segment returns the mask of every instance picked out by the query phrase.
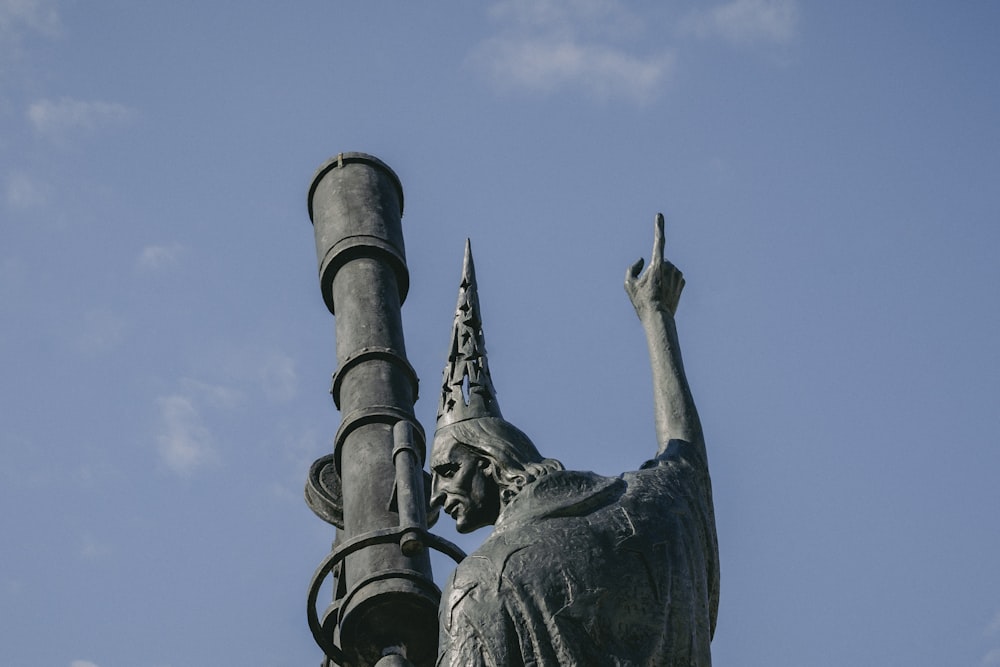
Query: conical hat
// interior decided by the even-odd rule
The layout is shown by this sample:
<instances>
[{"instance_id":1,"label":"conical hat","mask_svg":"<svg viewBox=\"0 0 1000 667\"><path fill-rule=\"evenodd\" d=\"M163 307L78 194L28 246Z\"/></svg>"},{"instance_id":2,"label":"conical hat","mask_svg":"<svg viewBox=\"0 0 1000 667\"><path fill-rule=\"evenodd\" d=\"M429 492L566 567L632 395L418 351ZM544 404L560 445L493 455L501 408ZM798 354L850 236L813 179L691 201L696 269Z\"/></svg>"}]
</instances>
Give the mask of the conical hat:
<instances>
[{"instance_id":1,"label":"conical hat","mask_svg":"<svg viewBox=\"0 0 1000 667\"><path fill-rule=\"evenodd\" d=\"M470 241L467 239L460 286L448 360L444 370L437 420L437 429L457 422L484 417L502 418L489 370L478 297L478 292Z\"/></svg>"}]
</instances>

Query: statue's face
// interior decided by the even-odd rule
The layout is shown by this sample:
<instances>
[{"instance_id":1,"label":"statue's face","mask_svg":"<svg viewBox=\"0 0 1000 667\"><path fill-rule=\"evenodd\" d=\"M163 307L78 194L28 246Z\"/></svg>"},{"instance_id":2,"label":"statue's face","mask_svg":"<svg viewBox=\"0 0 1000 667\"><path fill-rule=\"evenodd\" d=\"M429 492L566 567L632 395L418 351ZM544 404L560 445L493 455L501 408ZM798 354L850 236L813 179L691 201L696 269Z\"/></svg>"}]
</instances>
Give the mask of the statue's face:
<instances>
[{"instance_id":1,"label":"statue's face","mask_svg":"<svg viewBox=\"0 0 1000 667\"><path fill-rule=\"evenodd\" d=\"M432 505L439 505L455 520L457 530L461 533L467 533L496 522L500 508L499 486L487 472L491 462L460 443L453 442L442 446L436 443L430 464L432 472Z\"/></svg>"}]
</instances>

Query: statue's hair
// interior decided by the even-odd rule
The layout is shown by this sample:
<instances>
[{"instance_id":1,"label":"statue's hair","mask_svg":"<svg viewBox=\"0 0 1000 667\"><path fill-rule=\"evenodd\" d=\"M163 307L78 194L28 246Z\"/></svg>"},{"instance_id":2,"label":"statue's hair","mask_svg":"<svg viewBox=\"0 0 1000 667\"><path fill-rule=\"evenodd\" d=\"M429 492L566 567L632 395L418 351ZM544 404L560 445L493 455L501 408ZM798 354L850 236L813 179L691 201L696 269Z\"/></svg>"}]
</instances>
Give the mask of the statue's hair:
<instances>
[{"instance_id":1,"label":"statue's hair","mask_svg":"<svg viewBox=\"0 0 1000 667\"><path fill-rule=\"evenodd\" d=\"M493 417L483 417L454 423L438 430L434 439L434 447L450 445L456 443L461 444L490 462L487 472L499 486L502 505L506 505L524 486L553 471L565 470L563 464L555 459L543 458L527 435L504 419Z\"/></svg>"}]
</instances>

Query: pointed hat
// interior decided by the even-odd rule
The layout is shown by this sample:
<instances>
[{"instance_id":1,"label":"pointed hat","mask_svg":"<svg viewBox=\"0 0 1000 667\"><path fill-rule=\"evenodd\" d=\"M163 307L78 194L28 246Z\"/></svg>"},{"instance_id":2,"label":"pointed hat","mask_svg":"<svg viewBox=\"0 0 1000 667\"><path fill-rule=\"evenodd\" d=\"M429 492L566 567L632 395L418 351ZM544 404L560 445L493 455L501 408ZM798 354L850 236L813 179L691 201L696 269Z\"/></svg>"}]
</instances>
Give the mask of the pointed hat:
<instances>
[{"instance_id":1,"label":"pointed hat","mask_svg":"<svg viewBox=\"0 0 1000 667\"><path fill-rule=\"evenodd\" d=\"M478 292L470 242L467 238L462 274L448 359L444 372L437 421L438 429L453 423L483 417L502 418L489 370L478 297Z\"/></svg>"}]
</instances>

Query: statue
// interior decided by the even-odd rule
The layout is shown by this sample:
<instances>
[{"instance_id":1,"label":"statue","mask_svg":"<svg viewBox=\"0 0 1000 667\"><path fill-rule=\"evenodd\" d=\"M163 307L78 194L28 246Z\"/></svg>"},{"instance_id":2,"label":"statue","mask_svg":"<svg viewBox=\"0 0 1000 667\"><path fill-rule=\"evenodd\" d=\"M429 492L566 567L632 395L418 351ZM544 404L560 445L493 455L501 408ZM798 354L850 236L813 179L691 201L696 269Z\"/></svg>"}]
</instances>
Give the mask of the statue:
<instances>
[{"instance_id":1,"label":"statue","mask_svg":"<svg viewBox=\"0 0 1000 667\"><path fill-rule=\"evenodd\" d=\"M494 528L481 547L458 565L443 592L439 612L439 667L487 666L626 665L711 666L710 647L718 609L719 567L710 480L702 429L683 370L674 317L684 282L681 272L663 257L663 215L657 215L651 264L643 274L641 259L628 269L624 285L645 330L653 370L658 453L637 470L614 477L565 470L561 462L543 457L528 437L501 416L488 369L473 261L468 243L431 457L432 501L454 519L460 533L493 524Z\"/></svg>"}]
</instances>

